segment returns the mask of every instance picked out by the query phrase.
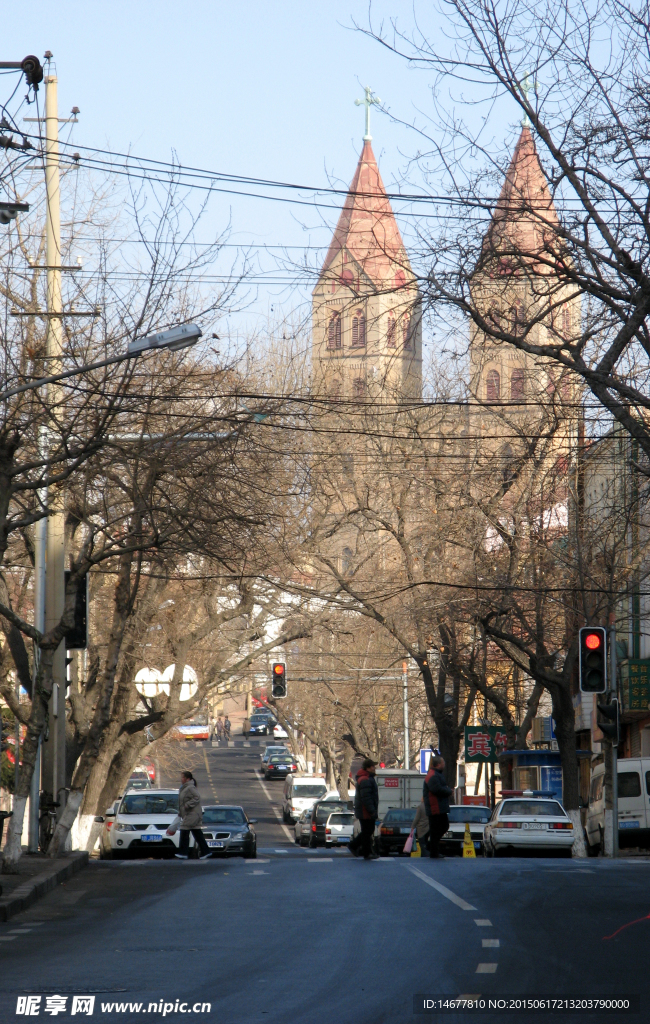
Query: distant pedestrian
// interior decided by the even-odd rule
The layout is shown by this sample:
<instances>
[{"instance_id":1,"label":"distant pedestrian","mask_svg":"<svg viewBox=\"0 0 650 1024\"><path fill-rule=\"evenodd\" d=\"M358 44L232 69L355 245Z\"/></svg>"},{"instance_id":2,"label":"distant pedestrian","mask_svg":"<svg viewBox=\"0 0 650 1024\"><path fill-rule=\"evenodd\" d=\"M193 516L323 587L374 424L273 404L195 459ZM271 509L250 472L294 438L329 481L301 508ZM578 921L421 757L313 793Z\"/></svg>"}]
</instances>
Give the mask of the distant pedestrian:
<instances>
[{"instance_id":1,"label":"distant pedestrian","mask_svg":"<svg viewBox=\"0 0 650 1024\"><path fill-rule=\"evenodd\" d=\"M179 811L177 819L173 822L167 830L167 835L174 835L178 827L180 831L179 851L175 856L180 859L189 859L189 838L191 833L199 849L200 859L205 859L211 855L201 828L202 820L202 809L200 796L192 772L186 771L181 774L181 785L179 791Z\"/></svg>"},{"instance_id":2,"label":"distant pedestrian","mask_svg":"<svg viewBox=\"0 0 650 1024\"><path fill-rule=\"evenodd\" d=\"M224 733L224 725L223 720L221 716L218 716L216 724L217 740L220 741L223 739Z\"/></svg>"},{"instance_id":3,"label":"distant pedestrian","mask_svg":"<svg viewBox=\"0 0 650 1024\"><path fill-rule=\"evenodd\" d=\"M423 795L425 808L429 819L429 856L434 859L444 859L439 850L439 842L449 826L448 812L449 808L449 798L453 791L447 784L444 774L445 762L441 755L431 755L429 769L423 785Z\"/></svg>"},{"instance_id":4,"label":"distant pedestrian","mask_svg":"<svg viewBox=\"0 0 650 1024\"><path fill-rule=\"evenodd\" d=\"M242 728L243 735L247 738L250 731L251 726L250 719L246 716L243 723Z\"/></svg>"},{"instance_id":5,"label":"distant pedestrian","mask_svg":"<svg viewBox=\"0 0 650 1024\"><path fill-rule=\"evenodd\" d=\"M352 852L356 855L358 848L366 860L380 859L373 851L372 846L376 822L378 815L378 789L375 777L376 762L368 758L363 761L361 769L356 773L356 785L354 803L354 814L360 823L361 831L357 841L351 844Z\"/></svg>"},{"instance_id":6,"label":"distant pedestrian","mask_svg":"<svg viewBox=\"0 0 650 1024\"><path fill-rule=\"evenodd\" d=\"M420 852L427 850L427 846L430 826L426 808L422 800L417 807L415 816L413 820L411 828L415 830L417 841L420 846Z\"/></svg>"},{"instance_id":7,"label":"distant pedestrian","mask_svg":"<svg viewBox=\"0 0 650 1024\"><path fill-rule=\"evenodd\" d=\"M227 715L224 721L224 729L226 738L229 742L231 731L231 723Z\"/></svg>"}]
</instances>

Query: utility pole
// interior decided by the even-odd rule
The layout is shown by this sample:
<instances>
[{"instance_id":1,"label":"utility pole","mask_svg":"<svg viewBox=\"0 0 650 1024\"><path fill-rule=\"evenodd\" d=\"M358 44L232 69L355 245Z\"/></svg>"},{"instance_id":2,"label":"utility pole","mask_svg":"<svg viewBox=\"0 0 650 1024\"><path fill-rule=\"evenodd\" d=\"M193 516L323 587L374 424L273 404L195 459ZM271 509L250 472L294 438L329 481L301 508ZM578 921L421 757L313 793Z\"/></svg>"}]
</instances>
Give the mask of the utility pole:
<instances>
[{"instance_id":1,"label":"utility pole","mask_svg":"<svg viewBox=\"0 0 650 1024\"><path fill-rule=\"evenodd\" d=\"M62 347L61 250L57 76L49 73L45 77L46 93L45 118L46 238L47 294L47 338L46 351L49 373L55 374L61 371ZM54 655L52 696L50 702L48 738L43 745L43 791L51 794L52 801L60 803L57 818L62 813L65 802L66 761L65 752L65 710L66 682L65 645L62 641ZM63 489L50 488L48 496L49 513L47 521L45 599L45 632L57 625L63 613L65 594L65 522ZM61 389L58 383L48 385L46 409L50 418L56 421L61 407Z\"/></svg>"},{"instance_id":2,"label":"utility pole","mask_svg":"<svg viewBox=\"0 0 650 1024\"><path fill-rule=\"evenodd\" d=\"M34 626L43 634L45 626L45 592L47 532L47 517L45 516L37 522L35 529L34 586ZM39 846L39 822L41 779L41 761L42 737L39 744L30 790L30 796L28 828L28 853L37 853ZM47 459L47 426L42 425L39 438L41 459ZM39 489L38 498L42 507L47 510L48 491L46 487ZM34 657L33 683L35 683L39 665L39 649L35 646Z\"/></svg>"},{"instance_id":3,"label":"utility pole","mask_svg":"<svg viewBox=\"0 0 650 1024\"><path fill-rule=\"evenodd\" d=\"M404 732L404 769L410 769L409 743L410 745L409 726L408 697L408 664L405 659L402 663L403 710Z\"/></svg>"}]
</instances>

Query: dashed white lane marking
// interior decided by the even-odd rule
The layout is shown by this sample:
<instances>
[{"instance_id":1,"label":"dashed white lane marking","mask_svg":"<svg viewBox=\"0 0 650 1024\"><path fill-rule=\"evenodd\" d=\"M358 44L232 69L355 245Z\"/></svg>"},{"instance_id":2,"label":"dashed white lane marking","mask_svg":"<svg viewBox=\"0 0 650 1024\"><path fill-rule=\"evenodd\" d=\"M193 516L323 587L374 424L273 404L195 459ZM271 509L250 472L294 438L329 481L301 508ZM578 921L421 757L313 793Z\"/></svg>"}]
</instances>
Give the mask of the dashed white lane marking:
<instances>
[{"instance_id":1,"label":"dashed white lane marking","mask_svg":"<svg viewBox=\"0 0 650 1024\"><path fill-rule=\"evenodd\" d=\"M251 874L255 876L264 875L269 874L269 873L262 870L259 870L251 872L247 873L250 875Z\"/></svg>"},{"instance_id":2,"label":"dashed white lane marking","mask_svg":"<svg viewBox=\"0 0 650 1024\"><path fill-rule=\"evenodd\" d=\"M245 859L244 862L246 864L265 864L270 863L270 859L255 858L253 859Z\"/></svg>"},{"instance_id":3,"label":"dashed white lane marking","mask_svg":"<svg viewBox=\"0 0 650 1024\"><path fill-rule=\"evenodd\" d=\"M8 942L13 941L15 940L17 936L15 935L3 935L5 936L0 936L0 941Z\"/></svg>"},{"instance_id":4,"label":"dashed white lane marking","mask_svg":"<svg viewBox=\"0 0 650 1024\"><path fill-rule=\"evenodd\" d=\"M328 857L316 857L314 858L307 858L308 862L313 863L332 863L334 858Z\"/></svg>"},{"instance_id":5,"label":"dashed white lane marking","mask_svg":"<svg viewBox=\"0 0 650 1024\"><path fill-rule=\"evenodd\" d=\"M283 849L276 849L275 848L274 853L279 854L287 854L288 852L287 850Z\"/></svg>"},{"instance_id":6,"label":"dashed white lane marking","mask_svg":"<svg viewBox=\"0 0 650 1024\"><path fill-rule=\"evenodd\" d=\"M482 948L500 948L500 940L498 939L484 938L482 941Z\"/></svg>"},{"instance_id":7,"label":"dashed white lane marking","mask_svg":"<svg viewBox=\"0 0 650 1024\"><path fill-rule=\"evenodd\" d=\"M294 842L295 836L290 833L288 828L282 821L282 817L281 813L273 803L272 797L263 780L256 775L256 777L272 807L274 813L288 839Z\"/></svg>"},{"instance_id":8,"label":"dashed white lane marking","mask_svg":"<svg viewBox=\"0 0 650 1024\"><path fill-rule=\"evenodd\" d=\"M409 865L408 870L433 888L460 908L464 910L476 911L478 909L467 902L437 881L417 868Z\"/></svg>"},{"instance_id":9,"label":"dashed white lane marking","mask_svg":"<svg viewBox=\"0 0 650 1024\"><path fill-rule=\"evenodd\" d=\"M480 927L492 927L492 922L488 919L475 919L475 924Z\"/></svg>"},{"instance_id":10,"label":"dashed white lane marking","mask_svg":"<svg viewBox=\"0 0 650 1024\"><path fill-rule=\"evenodd\" d=\"M497 963L479 963L476 970L476 974L491 974L496 973L498 965Z\"/></svg>"}]
</instances>

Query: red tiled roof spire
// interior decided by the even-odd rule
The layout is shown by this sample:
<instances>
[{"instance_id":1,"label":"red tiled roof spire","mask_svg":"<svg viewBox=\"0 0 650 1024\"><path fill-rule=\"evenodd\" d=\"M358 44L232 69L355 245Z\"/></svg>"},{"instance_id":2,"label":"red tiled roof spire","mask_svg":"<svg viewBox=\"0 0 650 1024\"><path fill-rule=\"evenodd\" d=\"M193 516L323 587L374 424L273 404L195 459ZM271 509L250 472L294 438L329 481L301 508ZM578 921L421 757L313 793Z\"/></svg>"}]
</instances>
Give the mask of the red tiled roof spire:
<instances>
[{"instance_id":1,"label":"red tiled roof spire","mask_svg":"<svg viewBox=\"0 0 650 1024\"><path fill-rule=\"evenodd\" d=\"M321 271L321 277L326 274L341 252L345 261L354 261L375 286L382 288L395 286L395 278L401 269L410 277L410 266L397 223L380 174L370 141L366 140L330 246Z\"/></svg>"}]
</instances>

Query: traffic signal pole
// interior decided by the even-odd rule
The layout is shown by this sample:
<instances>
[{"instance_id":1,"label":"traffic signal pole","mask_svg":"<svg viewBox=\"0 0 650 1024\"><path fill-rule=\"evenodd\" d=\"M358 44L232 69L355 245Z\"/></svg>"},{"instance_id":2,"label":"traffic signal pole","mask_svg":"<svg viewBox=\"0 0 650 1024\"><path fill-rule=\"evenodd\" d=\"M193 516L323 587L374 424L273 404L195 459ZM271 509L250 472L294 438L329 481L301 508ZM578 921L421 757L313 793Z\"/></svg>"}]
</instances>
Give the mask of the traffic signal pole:
<instances>
[{"instance_id":1,"label":"traffic signal pole","mask_svg":"<svg viewBox=\"0 0 650 1024\"><path fill-rule=\"evenodd\" d=\"M617 859L619 851L618 814L617 754L617 744L612 740L611 747L612 775L612 828L613 832L612 839L612 858ZM612 613L610 623L610 670L611 690L615 699L618 695L617 684L616 628L614 612Z\"/></svg>"}]
</instances>

